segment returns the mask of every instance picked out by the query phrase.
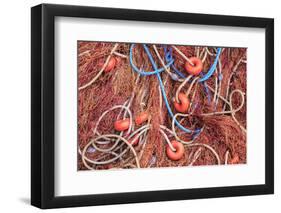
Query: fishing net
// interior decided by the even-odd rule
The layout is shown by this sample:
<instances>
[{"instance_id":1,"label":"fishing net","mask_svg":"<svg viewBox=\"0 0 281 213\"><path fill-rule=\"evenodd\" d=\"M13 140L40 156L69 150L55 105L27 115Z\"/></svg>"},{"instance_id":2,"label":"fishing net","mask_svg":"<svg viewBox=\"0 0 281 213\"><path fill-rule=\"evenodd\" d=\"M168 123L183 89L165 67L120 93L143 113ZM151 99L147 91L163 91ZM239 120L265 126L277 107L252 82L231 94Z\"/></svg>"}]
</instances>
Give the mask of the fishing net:
<instances>
[{"instance_id":1,"label":"fishing net","mask_svg":"<svg viewBox=\"0 0 281 213\"><path fill-rule=\"evenodd\" d=\"M78 170L120 169L135 168L166 167L215 165L222 164L241 164L246 163L246 135L247 75L246 48L227 48L162 45L147 45L139 44L135 45L124 43L84 42L80 41L78 45ZM186 64L191 62L192 56L202 61L202 72L197 75L189 74L186 70ZM188 109L184 112L179 112L174 103L183 104L184 100L179 97L187 98L188 102ZM167 154L169 149L181 156L176 160ZM181 150L176 150L171 141L180 143ZM139 125L137 119L145 118ZM120 125L116 125L118 120ZM121 130L117 128L125 128Z\"/></svg>"}]
</instances>

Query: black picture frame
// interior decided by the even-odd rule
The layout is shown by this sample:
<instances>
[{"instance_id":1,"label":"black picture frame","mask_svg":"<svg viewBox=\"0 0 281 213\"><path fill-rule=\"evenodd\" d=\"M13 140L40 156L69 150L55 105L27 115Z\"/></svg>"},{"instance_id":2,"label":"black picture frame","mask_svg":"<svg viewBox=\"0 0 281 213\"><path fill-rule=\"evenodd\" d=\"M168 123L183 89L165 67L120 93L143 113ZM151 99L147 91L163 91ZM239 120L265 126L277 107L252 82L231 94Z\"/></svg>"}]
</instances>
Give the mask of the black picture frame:
<instances>
[{"instance_id":1,"label":"black picture frame","mask_svg":"<svg viewBox=\"0 0 281 213\"><path fill-rule=\"evenodd\" d=\"M49 4L42 4L31 8L31 124L31 204L43 209L50 208L113 204L147 202L177 200L187 199L210 198L266 194L270 194L274 193L274 19L264 18L245 17L171 12L139 10L119 9L96 7L57 5ZM54 194L55 184L54 180L55 176L54 166L55 120L55 87L54 82L55 74L54 61L55 57L54 34L54 21L57 16L69 17L92 18L154 22L226 26L231 26L257 28L264 28L266 33L265 64L266 105L265 110L266 120L265 151L265 184L258 185L232 186L208 188L137 192L70 196L66 196L56 197Z\"/></svg>"}]
</instances>

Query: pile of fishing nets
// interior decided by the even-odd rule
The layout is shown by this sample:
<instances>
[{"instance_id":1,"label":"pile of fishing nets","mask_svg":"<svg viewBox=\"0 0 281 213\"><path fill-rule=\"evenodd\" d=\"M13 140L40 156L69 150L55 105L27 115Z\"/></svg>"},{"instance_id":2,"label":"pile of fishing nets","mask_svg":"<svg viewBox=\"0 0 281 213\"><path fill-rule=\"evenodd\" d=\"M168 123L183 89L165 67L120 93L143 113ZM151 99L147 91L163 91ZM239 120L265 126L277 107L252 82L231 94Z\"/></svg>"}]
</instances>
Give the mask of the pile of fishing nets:
<instances>
[{"instance_id":1,"label":"pile of fishing nets","mask_svg":"<svg viewBox=\"0 0 281 213\"><path fill-rule=\"evenodd\" d=\"M246 79L246 48L229 48L186 46L92 42L82 42L78 42L78 170L85 170L166 167L229 164L241 164L246 163L246 106L247 102L246 91L247 86Z\"/></svg>"}]
</instances>

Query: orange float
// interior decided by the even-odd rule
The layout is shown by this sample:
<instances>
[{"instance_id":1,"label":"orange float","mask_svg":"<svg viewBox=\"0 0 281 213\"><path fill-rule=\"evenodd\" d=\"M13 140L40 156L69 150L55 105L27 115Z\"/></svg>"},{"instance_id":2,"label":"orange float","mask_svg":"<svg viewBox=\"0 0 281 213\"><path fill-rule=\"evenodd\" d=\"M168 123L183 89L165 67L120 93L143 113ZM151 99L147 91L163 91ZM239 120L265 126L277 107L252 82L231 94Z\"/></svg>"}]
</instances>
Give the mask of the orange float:
<instances>
[{"instance_id":1,"label":"orange float","mask_svg":"<svg viewBox=\"0 0 281 213\"><path fill-rule=\"evenodd\" d=\"M117 62L117 59L115 57L111 57L107 65L104 70L106 72L110 72L112 69L113 71L113 69L115 66Z\"/></svg>"},{"instance_id":2,"label":"orange float","mask_svg":"<svg viewBox=\"0 0 281 213\"><path fill-rule=\"evenodd\" d=\"M187 97L184 93L179 93L178 98L180 102L179 104L175 99L174 104L174 106L177 111L183 113L187 112L188 108L189 108L190 102Z\"/></svg>"},{"instance_id":3,"label":"orange float","mask_svg":"<svg viewBox=\"0 0 281 213\"><path fill-rule=\"evenodd\" d=\"M124 131L128 129L129 129L130 123L130 119L128 118L122 120L118 120L114 122L114 126L115 130L120 131Z\"/></svg>"},{"instance_id":4,"label":"orange float","mask_svg":"<svg viewBox=\"0 0 281 213\"><path fill-rule=\"evenodd\" d=\"M150 115L146 112L141 112L137 117L136 115L135 122L137 125L140 125L148 120L149 116Z\"/></svg>"},{"instance_id":5,"label":"orange float","mask_svg":"<svg viewBox=\"0 0 281 213\"><path fill-rule=\"evenodd\" d=\"M199 72L201 72L203 68L203 64L201 60L199 58L195 57L192 57L188 59L193 63L193 65L191 64L187 61L185 64L185 69L188 73L192 75L197 75L201 73Z\"/></svg>"},{"instance_id":6,"label":"orange float","mask_svg":"<svg viewBox=\"0 0 281 213\"><path fill-rule=\"evenodd\" d=\"M176 161L182 158L184 154L184 148L183 144L179 142L174 140L174 141L171 142L172 146L176 149L175 153L174 150L173 152L169 145L167 145L166 153L169 159L174 160L172 161Z\"/></svg>"},{"instance_id":7,"label":"orange float","mask_svg":"<svg viewBox=\"0 0 281 213\"><path fill-rule=\"evenodd\" d=\"M129 142L132 146L134 146L138 145L139 141L139 139L138 135L134 136L133 138L129 139L128 143Z\"/></svg>"},{"instance_id":8,"label":"orange float","mask_svg":"<svg viewBox=\"0 0 281 213\"><path fill-rule=\"evenodd\" d=\"M239 161L239 157L240 156L236 155L231 159L230 164L237 164Z\"/></svg>"}]
</instances>

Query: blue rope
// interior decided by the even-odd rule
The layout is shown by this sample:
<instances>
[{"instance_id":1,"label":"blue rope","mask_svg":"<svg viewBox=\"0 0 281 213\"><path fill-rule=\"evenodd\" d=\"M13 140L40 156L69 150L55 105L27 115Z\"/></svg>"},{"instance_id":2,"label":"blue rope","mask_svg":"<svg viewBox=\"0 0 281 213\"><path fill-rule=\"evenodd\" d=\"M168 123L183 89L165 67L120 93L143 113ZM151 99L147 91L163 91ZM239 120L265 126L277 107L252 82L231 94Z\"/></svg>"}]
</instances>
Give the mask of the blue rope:
<instances>
[{"instance_id":1,"label":"blue rope","mask_svg":"<svg viewBox=\"0 0 281 213\"><path fill-rule=\"evenodd\" d=\"M206 81L203 82L203 83L205 91L207 94L208 100L208 104L212 103L211 102L211 99L210 92L207 86Z\"/></svg>"},{"instance_id":2,"label":"blue rope","mask_svg":"<svg viewBox=\"0 0 281 213\"><path fill-rule=\"evenodd\" d=\"M216 68L219 58L221 52L221 48L218 48L217 50L217 54L213 64L212 65L208 71L203 77L198 80L198 82L202 82L208 80L213 74Z\"/></svg>"},{"instance_id":3,"label":"blue rope","mask_svg":"<svg viewBox=\"0 0 281 213\"><path fill-rule=\"evenodd\" d=\"M182 78L186 78L186 76L176 68L174 64L171 65L174 71Z\"/></svg>"},{"instance_id":4,"label":"blue rope","mask_svg":"<svg viewBox=\"0 0 281 213\"><path fill-rule=\"evenodd\" d=\"M149 75L156 74L156 75L158 79L162 94L166 107L171 118L172 117L174 120L174 115L172 111L168 101L163 83L161 78L160 73L162 69L158 69L157 65L154 60L148 48L144 43L143 45L144 50L145 48L146 53L148 56L154 70L155 71L148 72L150 73ZM138 69L137 67L137 70L135 64L134 66L132 55L134 44L132 44L130 50L130 63L132 66L134 71L138 72L139 74L143 76L147 76L147 74L146 74ZM191 133L195 132L191 130L184 127L175 119L174 121L177 126L182 130L187 133ZM167 64L170 66L173 61L174 60L169 60L171 61ZM195 133L196 133L201 130L196 130Z\"/></svg>"},{"instance_id":5,"label":"blue rope","mask_svg":"<svg viewBox=\"0 0 281 213\"><path fill-rule=\"evenodd\" d=\"M133 70L140 74L141 76L145 76L156 75L158 79L162 94L166 107L170 116L174 121L177 126L182 130L187 133L191 133L195 132L195 135L199 133L201 129L196 129L195 131L188 129L184 127L175 119L174 119L174 115L169 104L166 94L162 79L161 78L160 73L164 71L165 69L164 67L160 68L158 68L148 48L144 43L143 46L144 50L145 49L146 53L148 56L154 70L152 71L139 70L135 65L133 62L133 49L135 45L136 44L132 44L130 48L130 53L129 57L131 66L132 66ZM208 102L210 102L210 96L209 91L206 85L205 81L209 79L213 74L216 68L219 58L221 52L221 48L217 48L217 54L213 64L212 65L206 74L202 76L203 77L198 80L198 82L202 82L208 95ZM168 52L166 46L164 46L165 59L167 63L165 66L168 67L172 66L172 67L177 74L182 78L186 78L187 77L178 70L176 68L173 63L174 63L174 60L171 53L171 49L170 48Z\"/></svg>"},{"instance_id":6,"label":"blue rope","mask_svg":"<svg viewBox=\"0 0 281 213\"><path fill-rule=\"evenodd\" d=\"M132 44L130 48L130 56L129 54L130 59L130 63L134 70L138 73L143 76L147 76L152 75L163 72L166 69L163 67L159 69L155 69L154 71L150 71L140 70L137 68L133 62L133 49L135 45L136 44ZM169 61L168 64L164 65L167 67L171 67L170 66L174 61L173 59Z\"/></svg>"},{"instance_id":7,"label":"blue rope","mask_svg":"<svg viewBox=\"0 0 281 213\"><path fill-rule=\"evenodd\" d=\"M208 80L213 74L216 68L219 58L219 57L221 53L221 48L218 48L217 50L217 54L213 64L212 65L208 71L203 77L198 80L198 82L202 82ZM174 66L174 60L172 56L172 49L170 48L168 52L166 46L164 46L164 50L165 56L166 61L170 61L173 60L173 63L171 65L172 69L182 78L186 78L187 77Z\"/></svg>"},{"instance_id":8,"label":"blue rope","mask_svg":"<svg viewBox=\"0 0 281 213\"><path fill-rule=\"evenodd\" d=\"M167 47L165 46L164 45L165 60L168 61L173 60L173 63L171 65L172 68L177 74L179 76L182 78L186 78L186 76L176 68L174 64L174 60L172 56L172 50L170 47L168 52L167 50Z\"/></svg>"}]
</instances>

